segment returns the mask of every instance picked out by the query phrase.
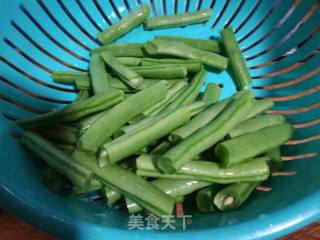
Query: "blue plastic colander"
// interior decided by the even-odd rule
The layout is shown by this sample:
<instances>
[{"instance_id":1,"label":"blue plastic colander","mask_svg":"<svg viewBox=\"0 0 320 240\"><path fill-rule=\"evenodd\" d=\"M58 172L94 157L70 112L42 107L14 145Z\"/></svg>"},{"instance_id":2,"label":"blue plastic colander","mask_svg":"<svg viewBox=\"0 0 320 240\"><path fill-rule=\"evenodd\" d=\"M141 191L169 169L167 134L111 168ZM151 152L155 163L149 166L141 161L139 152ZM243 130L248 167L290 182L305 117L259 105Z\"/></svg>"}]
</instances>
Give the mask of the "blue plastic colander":
<instances>
[{"instance_id":1,"label":"blue plastic colander","mask_svg":"<svg viewBox=\"0 0 320 240\"><path fill-rule=\"evenodd\" d=\"M68 239L88 240L113 239L247 239L273 239L320 219L320 159L319 154L320 124L320 0L152 0L148 1L114 0L38 0L13 1L0 0L0 114L0 203L2 207L31 223L53 234ZM293 140L289 141L284 148L284 160L296 160L286 162L284 171L297 171L296 176L286 177L274 177L263 185L274 189L270 192L255 192L251 200L239 210L225 213L217 213L206 215L195 212L186 231L150 231L128 230L128 215L124 212L113 210L102 204L91 204L74 197L63 196L50 192L40 183L39 170L28 157L12 134L18 129L12 121L16 117L24 117L61 107L73 100L76 95L74 89L52 82L50 75L53 70L80 71L87 69L90 50L99 46L96 36L98 32L116 22L143 3L150 3L152 16L179 13L212 7L213 16L207 23L178 28L144 32L141 26L120 39L119 42L142 42L152 39L155 34L166 34L200 38L209 38L219 36L219 29L229 25L233 26L239 43L253 77L252 87L257 97L275 101L275 108L268 113L281 113L286 115L294 125L296 132ZM236 90L229 76L225 72L218 75L209 73L207 82L212 81L223 85L223 98L230 95Z\"/></svg>"}]
</instances>

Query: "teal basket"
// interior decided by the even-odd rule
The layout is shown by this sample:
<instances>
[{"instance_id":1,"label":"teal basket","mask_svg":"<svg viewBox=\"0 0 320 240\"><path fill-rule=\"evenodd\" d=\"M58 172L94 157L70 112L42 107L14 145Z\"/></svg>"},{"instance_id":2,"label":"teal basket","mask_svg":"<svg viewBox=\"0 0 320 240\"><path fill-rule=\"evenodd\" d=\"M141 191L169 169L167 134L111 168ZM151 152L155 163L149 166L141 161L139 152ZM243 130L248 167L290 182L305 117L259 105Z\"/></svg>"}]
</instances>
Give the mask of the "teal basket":
<instances>
[{"instance_id":1,"label":"teal basket","mask_svg":"<svg viewBox=\"0 0 320 240\"><path fill-rule=\"evenodd\" d=\"M82 240L123 239L206 239L274 239L320 219L320 158L318 154L320 133L320 72L320 0L152 0L148 1L134 0L42 0L9 1L0 0L0 142L0 206L42 229L62 238ZM142 42L152 39L155 34L174 35L201 38L214 38L219 36L219 29L229 25L235 29L237 40L245 57L253 79L251 86L258 99L269 99L275 101L275 106L269 113L281 113L288 117L296 129L294 138L285 145L283 159L288 160L283 171L297 171L296 175L289 177L273 177L263 185L273 189L269 192L256 191L248 203L235 212L206 214L195 213L185 230L168 231L152 230L128 230L128 214L108 207L102 203L89 203L78 198L59 195L51 192L41 185L39 170L23 150L18 142L11 134L18 130L12 120L37 114L56 108L60 108L74 99L76 95L74 88L54 83L49 76L53 70L84 71L88 66L90 50L101 45L96 37L101 30L107 28L144 3L151 4L151 16L168 15L202 9L210 7L213 13L212 17L207 23L178 28L150 31L144 31L141 25L117 42ZM221 84L223 97L227 97L236 90L229 76L225 72L220 74L209 74L207 81Z\"/></svg>"}]
</instances>

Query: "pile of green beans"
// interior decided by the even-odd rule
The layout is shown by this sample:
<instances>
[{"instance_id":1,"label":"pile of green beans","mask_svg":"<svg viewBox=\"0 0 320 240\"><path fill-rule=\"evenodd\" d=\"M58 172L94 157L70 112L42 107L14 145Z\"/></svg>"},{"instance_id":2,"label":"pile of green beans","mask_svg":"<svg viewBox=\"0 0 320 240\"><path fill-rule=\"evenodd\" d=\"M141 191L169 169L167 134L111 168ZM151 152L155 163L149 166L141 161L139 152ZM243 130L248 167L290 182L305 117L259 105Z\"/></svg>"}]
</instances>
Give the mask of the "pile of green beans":
<instances>
[{"instance_id":1,"label":"pile of green beans","mask_svg":"<svg viewBox=\"0 0 320 240\"><path fill-rule=\"evenodd\" d=\"M282 167L281 148L293 135L293 129L284 116L278 114L268 115L266 110L273 108L274 102L267 100L254 100L254 94L248 90L251 77L231 26L221 30L221 40L199 39L176 36L156 35L154 39L144 43L113 43L118 39L141 25L148 30L204 23L209 20L212 13L211 9L200 10L196 12L149 18L150 6L144 5L107 29L98 34L98 40L104 45L92 50L88 70L80 72L53 71L51 78L55 83L73 86L80 92L71 104L46 113L15 121L23 129L19 136L21 143L43 161L46 166L42 173L42 183L52 191L84 196L99 194L107 205L125 204L130 215L145 210L160 217L173 214L175 204L181 204L191 199L200 212L226 211L239 208L262 182L266 180L276 171ZM223 89L217 84L213 82L204 85L209 71L218 72L228 70L237 91L229 97L221 99Z\"/></svg>"}]
</instances>

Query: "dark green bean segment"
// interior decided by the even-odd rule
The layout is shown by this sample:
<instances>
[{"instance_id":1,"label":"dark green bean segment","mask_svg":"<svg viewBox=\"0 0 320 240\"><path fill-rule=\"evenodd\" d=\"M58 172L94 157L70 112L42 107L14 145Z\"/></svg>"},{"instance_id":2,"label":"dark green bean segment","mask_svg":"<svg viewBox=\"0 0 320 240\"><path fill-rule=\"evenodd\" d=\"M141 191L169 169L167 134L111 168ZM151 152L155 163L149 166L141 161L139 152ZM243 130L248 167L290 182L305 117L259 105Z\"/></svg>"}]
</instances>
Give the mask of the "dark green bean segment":
<instances>
[{"instance_id":1,"label":"dark green bean segment","mask_svg":"<svg viewBox=\"0 0 320 240\"><path fill-rule=\"evenodd\" d=\"M205 126L201 128L181 142L174 146L161 157L159 157L157 161L157 165L159 169L166 173L172 173L181 168L184 164L192 159L196 155L204 151L212 146L226 136L230 130L236 126L248 112L252 105L252 101L253 97L252 93L248 92L248 93L243 95L236 100L232 100L221 114L211 122Z\"/></svg>"},{"instance_id":2,"label":"dark green bean segment","mask_svg":"<svg viewBox=\"0 0 320 240\"><path fill-rule=\"evenodd\" d=\"M61 109L57 110L25 119L16 121L16 123L25 129L36 128L44 126L55 124L62 122L74 122L92 114L100 112L109 108L120 102L124 99L124 95L122 91L114 89L109 89L85 100L80 101L76 101Z\"/></svg>"},{"instance_id":3,"label":"dark green bean segment","mask_svg":"<svg viewBox=\"0 0 320 240\"><path fill-rule=\"evenodd\" d=\"M151 66L137 67L132 67L131 69L145 78L156 79L170 79L185 78L187 75L187 70L186 66L182 65L173 65L166 64L162 65Z\"/></svg>"},{"instance_id":4,"label":"dark green bean segment","mask_svg":"<svg viewBox=\"0 0 320 240\"><path fill-rule=\"evenodd\" d=\"M187 82L185 81L176 81L174 85L170 88L167 94L166 98L152 106L143 112L143 115L146 116L153 116L160 112L163 109L175 99L176 99L179 94L184 90L187 85Z\"/></svg>"},{"instance_id":5,"label":"dark green bean segment","mask_svg":"<svg viewBox=\"0 0 320 240\"><path fill-rule=\"evenodd\" d=\"M88 73L86 72L77 72L59 71L54 71L51 76L51 77L54 82L63 84L72 85L74 80L78 77L87 77L88 75Z\"/></svg>"},{"instance_id":6,"label":"dark green bean segment","mask_svg":"<svg viewBox=\"0 0 320 240\"><path fill-rule=\"evenodd\" d=\"M276 147L276 148L271 149L266 152L266 156L267 156L271 159L268 162L269 166L272 171L276 171L280 169L282 167L283 163L281 156L281 152L280 147Z\"/></svg>"},{"instance_id":7,"label":"dark green bean segment","mask_svg":"<svg viewBox=\"0 0 320 240\"><path fill-rule=\"evenodd\" d=\"M190 83L180 95L170 104L162 111L173 111L178 108L178 107L187 105L192 103L196 98L200 89L206 78L207 74L207 72L203 69L197 73L192 79Z\"/></svg>"},{"instance_id":8,"label":"dark green bean segment","mask_svg":"<svg viewBox=\"0 0 320 240\"><path fill-rule=\"evenodd\" d=\"M142 58L134 57L117 57L116 59L122 64L126 65L127 66L139 66L141 64L142 60Z\"/></svg>"},{"instance_id":9,"label":"dark green bean segment","mask_svg":"<svg viewBox=\"0 0 320 240\"><path fill-rule=\"evenodd\" d=\"M172 174L168 174L162 173L156 168L154 163L159 156L155 155L142 155L136 160L137 168L136 173L141 176L161 178L176 179L186 179L202 181L214 183L226 184L231 183L242 181L260 181L265 180L269 177L270 171L267 162L268 158L266 157L257 158L251 161L236 165L229 168L223 168L218 164L214 162L208 161L198 160L190 161L182 167L177 172Z\"/></svg>"},{"instance_id":10,"label":"dark green bean segment","mask_svg":"<svg viewBox=\"0 0 320 240\"><path fill-rule=\"evenodd\" d=\"M97 53L101 53L105 51L111 51L112 55L116 57L144 57L146 54L144 50L144 43L121 43L123 44L118 44L106 45L95 49L91 52L92 54Z\"/></svg>"},{"instance_id":11,"label":"dark green bean segment","mask_svg":"<svg viewBox=\"0 0 320 240\"><path fill-rule=\"evenodd\" d=\"M167 194L175 199L179 198L180 200L180 197L191 193L197 190L207 186L211 184L211 183L204 182L200 181L193 180L175 179L177 180L169 179L157 179L150 182ZM130 214L133 214L139 212L143 210L139 205L135 203L130 200L126 200L128 210Z\"/></svg>"},{"instance_id":12,"label":"dark green bean segment","mask_svg":"<svg viewBox=\"0 0 320 240\"><path fill-rule=\"evenodd\" d=\"M221 188L221 185L216 184L212 184L211 186L205 188L198 191L196 195L196 203L199 210L200 211L206 213L212 212L216 211L216 208L214 204L214 198L217 193Z\"/></svg>"},{"instance_id":13,"label":"dark green bean segment","mask_svg":"<svg viewBox=\"0 0 320 240\"><path fill-rule=\"evenodd\" d=\"M69 144L63 143L53 142L56 147L70 155L74 150L75 149L75 145L73 144Z\"/></svg>"},{"instance_id":14,"label":"dark green bean segment","mask_svg":"<svg viewBox=\"0 0 320 240\"><path fill-rule=\"evenodd\" d=\"M91 57L89 68L91 84L94 94L97 94L106 90L111 87L109 82L110 76L106 71L106 67L104 63L99 54L93 54Z\"/></svg>"},{"instance_id":15,"label":"dark green bean segment","mask_svg":"<svg viewBox=\"0 0 320 240\"><path fill-rule=\"evenodd\" d=\"M105 62L120 78L122 80L127 84L132 87L135 88L139 87L141 85L143 81L143 77L128 67L122 64L114 57L110 51L106 51L100 54L102 58Z\"/></svg>"},{"instance_id":16,"label":"dark green bean segment","mask_svg":"<svg viewBox=\"0 0 320 240\"><path fill-rule=\"evenodd\" d=\"M186 44L179 42L168 41L162 40L153 40L146 43L144 47L147 52L151 55L162 55L173 56L182 58L198 60L205 65L213 68L220 71L227 69L228 59L222 56L212 52L209 52L198 49Z\"/></svg>"},{"instance_id":17,"label":"dark green bean segment","mask_svg":"<svg viewBox=\"0 0 320 240\"><path fill-rule=\"evenodd\" d=\"M188 72L197 72L201 70L202 68L202 63L196 60L188 59L171 59L165 58L167 59L146 58L143 58L141 62L141 66L154 66L168 64L178 65L185 66Z\"/></svg>"},{"instance_id":18,"label":"dark green bean segment","mask_svg":"<svg viewBox=\"0 0 320 240\"><path fill-rule=\"evenodd\" d=\"M89 91L87 90L81 89L78 94L75 100L73 101L80 101L88 99L90 96Z\"/></svg>"},{"instance_id":19,"label":"dark green bean segment","mask_svg":"<svg viewBox=\"0 0 320 240\"><path fill-rule=\"evenodd\" d=\"M82 188L86 188L90 186L90 182L93 176L92 171L85 167L73 161L72 160L69 155L64 152L56 147L51 143L47 140L34 132L30 131L26 131L21 134L20 140L24 145L38 156L44 161L53 169L70 180L75 186Z\"/></svg>"},{"instance_id":20,"label":"dark green bean segment","mask_svg":"<svg viewBox=\"0 0 320 240\"><path fill-rule=\"evenodd\" d=\"M95 179L94 178L92 182L91 180L91 185L87 188L83 188L75 187L73 188L72 193L76 195L85 194L92 192L94 192L100 190L100 192L103 187L100 181L99 181Z\"/></svg>"},{"instance_id":21,"label":"dark green bean segment","mask_svg":"<svg viewBox=\"0 0 320 240\"><path fill-rule=\"evenodd\" d=\"M103 184L107 187L131 199L142 207L154 214L160 217L164 215L171 215L174 207L174 199L166 194L162 191L147 181L133 173L117 165L114 165L102 168L98 167L97 160L95 156L90 156L82 152L75 151L72 157L76 162L81 164L90 169Z\"/></svg>"},{"instance_id":22,"label":"dark green bean segment","mask_svg":"<svg viewBox=\"0 0 320 240\"><path fill-rule=\"evenodd\" d=\"M186 138L195 132L202 127L203 127L209 123L218 116L218 115L227 105L230 101L223 101L218 103L211 106L191 119L189 122L177 129L172 132L169 137L170 142L179 142Z\"/></svg>"},{"instance_id":23,"label":"dark green bean segment","mask_svg":"<svg viewBox=\"0 0 320 240\"><path fill-rule=\"evenodd\" d=\"M259 182L243 182L239 183L235 183L228 186L219 191L216 195L214 199L214 203L217 208L222 211L231 210L233 210L239 208L248 198L255 189L258 186Z\"/></svg>"},{"instance_id":24,"label":"dark green bean segment","mask_svg":"<svg viewBox=\"0 0 320 240\"><path fill-rule=\"evenodd\" d=\"M126 99L122 102L118 104L111 109L103 116L93 123L91 127L83 134L79 140L78 144L78 148L89 153L94 154L98 149L112 134L120 129L123 125L136 116L141 113L154 104L162 100L166 97L168 90L165 82L162 81L155 84L148 88L137 93Z\"/></svg>"},{"instance_id":25,"label":"dark green bean segment","mask_svg":"<svg viewBox=\"0 0 320 240\"><path fill-rule=\"evenodd\" d=\"M115 203L122 198L122 195L116 191L113 190L107 187L105 187L104 186L103 191L105 195L107 200L107 204L110 205L114 204Z\"/></svg>"},{"instance_id":26,"label":"dark green bean segment","mask_svg":"<svg viewBox=\"0 0 320 240\"><path fill-rule=\"evenodd\" d=\"M69 144L75 144L77 141L77 130L75 127L59 124L60 125L54 125L49 127L51 128L41 128L36 130L39 134L53 141Z\"/></svg>"},{"instance_id":27,"label":"dark green bean segment","mask_svg":"<svg viewBox=\"0 0 320 240\"><path fill-rule=\"evenodd\" d=\"M255 132L245 134L235 138L230 139L226 141L219 143L216 147L215 151L216 155L225 167L231 166L248 160L265 152L281 145L291 138L293 134L293 129L291 125L287 123L267 127Z\"/></svg>"},{"instance_id":28,"label":"dark green bean segment","mask_svg":"<svg viewBox=\"0 0 320 240\"><path fill-rule=\"evenodd\" d=\"M247 133L254 132L269 126L285 123L287 121L286 120L285 116L277 114L273 115L260 115L254 118L249 119L244 121L240 123L233 129L228 134L230 138L234 138Z\"/></svg>"},{"instance_id":29,"label":"dark green bean segment","mask_svg":"<svg viewBox=\"0 0 320 240\"><path fill-rule=\"evenodd\" d=\"M251 76L250 74L244 58L241 51L239 47L234 33L232 27L229 26L221 31L222 44L225 52L229 60L230 68L231 75L236 86L237 90L246 89L248 89L247 88L251 81Z\"/></svg>"},{"instance_id":30,"label":"dark green bean segment","mask_svg":"<svg viewBox=\"0 0 320 240\"><path fill-rule=\"evenodd\" d=\"M157 155L161 154L165 152L172 147L172 143L171 143L167 141L164 141L162 142L153 149L150 153L151 154Z\"/></svg>"},{"instance_id":31,"label":"dark green bean segment","mask_svg":"<svg viewBox=\"0 0 320 240\"><path fill-rule=\"evenodd\" d=\"M141 24L146 20L149 15L150 10L148 5L147 7L147 5L141 7L137 10L131 13L126 17L122 19L116 23L110 26L105 30L99 33L98 38L103 44L109 44L130 31Z\"/></svg>"},{"instance_id":32,"label":"dark green bean segment","mask_svg":"<svg viewBox=\"0 0 320 240\"><path fill-rule=\"evenodd\" d=\"M218 41L214 40L201 39L191 38L182 37L172 36L157 35L155 38L157 40L164 40L169 41L182 42L196 48L210 52L221 53L221 49L220 44Z\"/></svg>"},{"instance_id":33,"label":"dark green bean segment","mask_svg":"<svg viewBox=\"0 0 320 240\"><path fill-rule=\"evenodd\" d=\"M136 131L123 135L109 143L106 144L101 147L99 155L99 163L101 167L108 164L112 164L121 160L129 156L152 143L157 140L167 135L174 129L180 126L186 122L190 119L190 111L185 107L177 110L171 113L170 112L156 122L150 125Z\"/></svg>"},{"instance_id":34,"label":"dark green bean segment","mask_svg":"<svg viewBox=\"0 0 320 240\"><path fill-rule=\"evenodd\" d=\"M209 20L212 14L212 10L210 9L204 9L206 10L201 10L194 12L189 12L181 14L177 14L169 16L170 15L156 17L152 18L147 18L145 22L145 29L149 29L148 30L152 29L167 28L180 26L184 26L192 24L200 23L205 22Z\"/></svg>"},{"instance_id":35,"label":"dark green bean segment","mask_svg":"<svg viewBox=\"0 0 320 240\"><path fill-rule=\"evenodd\" d=\"M204 92L203 96L202 96L201 100L207 103L207 105L210 105L219 101L220 96L221 92L221 90L220 86L214 83L208 83Z\"/></svg>"},{"instance_id":36,"label":"dark green bean segment","mask_svg":"<svg viewBox=\"0 0 320 240\"><path fill-rule=\"evenodd\" d=\"M41 180L42 184L46 186L50 191L57 192L71 192L69 191L73 188L72 187L69 181L63 176L51 168L46 168L48 169L43 170L41 174Z\"/></svg>"},{"instance_id":37,"label":"dark green bean segment","mask_svg":"<svg viewBox=\"0 0 320 240\"><path fill-rule=\"evenodd\" d=\"M258 100L254 101L251 109L247 115L244 119L245 120L249 119L256 116L273 107L274 105L273 101L267 100Z\"/></svg>"}]
</instances>

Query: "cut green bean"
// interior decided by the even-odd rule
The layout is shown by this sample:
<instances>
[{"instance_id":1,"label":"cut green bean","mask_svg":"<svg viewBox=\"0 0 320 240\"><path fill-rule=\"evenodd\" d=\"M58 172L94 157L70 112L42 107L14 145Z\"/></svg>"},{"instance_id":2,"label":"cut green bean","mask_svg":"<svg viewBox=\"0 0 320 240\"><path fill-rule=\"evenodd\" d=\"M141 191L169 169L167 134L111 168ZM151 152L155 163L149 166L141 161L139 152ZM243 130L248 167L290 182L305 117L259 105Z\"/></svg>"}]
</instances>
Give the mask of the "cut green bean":
<instances>
[{"instance_id":1,"label":"cut green bean","mask_svg":"<svg viewBox=\"0 0 320 240\"><path fill-rule=\"evenodd\" d=\"M102 58L105 62L120 78L122 80L127 84L132 87L135 88L139 87L141 85L143 81L143 77L128 67L122 64L114 57L110 51L106 51L100 54Z\"/></svg>"},{"instance_id":2,"label":"cut green bean","mask_svg":"<svg viewBox=\"0 0 320 240\"><path fill-rule=\"evenodd\" d=\"M147 181L133 173L117 165L114 165L102 168L98 167L97 160L95 156L90 156L82 152L75 151L73 155L74 160L92 170L99 180L107 187L118 192L123 195L131 199L142 207L154 214L160 217L164 215L171 215L174 207L174 199L166 194L156 187Z\"/></svg>"},{"instance_id":3,"label":"cut green bean","mask_svg":"<svg viewBox=\"0 0 320 240\"><path fill-rule=\"evenodd\" d=\"M145 78L156 79L170 79L185 78L187 75L187 68L183 65L173 65L166 64L162 65L151 66L137 67L131 67L131 69L139 74Z\"/></svg>"},{"instance_id":4,"label":"cut green bean","mask_svg":"<svg viewBox=\"0 0 320 240\"><path fill-rule=\"evenodd\" d=\"M267 151L281 145L291 138L293 134L293 129L291 125L287 123L283 124L280 124L268 127L255 132L245 134L235 138L230 139L226 141L220 143L216 146L215 151L216 155L225 167L231 166L246 161Z\"/></svg>"},{"instance_id":5,"label":"cut green bean","mask_svg":"<svg viewBox=\"0 0 320 240\"><path fill-rule=\"evenodd\" d=\"M256 116L273 107L274 105L274 103L272 101L268 100L258 100L254 101L251 109L248 113L246 117L243 119L246 120Z\"/></svg>"},{"instance_id":6,"label":"cut green bean","mask_svg":"<svg viewBox=\"0 0 320 240\"><path fill-rule=\"evenodd\" d=\"M262 181L267 179L270 175L270 171L267 163L268 157L263 157L257 158L253 160L227 168L223 168L218 164L214 162L208 161L199 160L191 161L187 162L183 167L176 172L172 174L161 173L155 166L155 162L159 156L155 155L141 155L136 161L137 169L136 173L141 176L150 177L160 178L177 179L186 179L202 181L214 183L226 184L231 183L242 181Z\"/></svg>"},{"instance_id":7,"label":"cut green bean","mask_svg":"<svg viewBox=\"0 0 320 240\"><path fill-rule=\"evenodd\" d=\"M210 105L215 103L219 101L220 96L221 92L221 90L220 86L214 83L208 83L205 90L203 95L201 99L203 101L207 103L207 105Z\"/></svg>"},{"instance_id":8,"label":"cut green bean","mask_svg":"<svg viewBox=\"0 0 320 240\"><path fill-rule=\"evenodd\" d=\"M105 115L106 111L103 111L88 117L81 120L76 123L77 133L78 137L79 137L87 131L98 119L104 115Z\"/></svg>"},{"instance_id":9,"label":"cut green bean","mask_svg":"<svg viewBox=\"0 0 320 240\"><path fill-rule=\"evenodd\" d=\"M34 132L26 131L21 134L20 140L24 145L38 156L44 161L52 168L59 173L67 178L76 186L82 188L86 188L90 186L90 182L93 176L92 171L85 167L73 161L72 160L69 155L64 152L56 147L51 143L44 138Z\"/></svg>"},{"instance_id":10,"label":"cut green bean","mask_svg":"<svg viewBox=\"0 0 320 240\"><path fill-rule=\"evenodd\" d=\"M145 50L151 55L162 55L173 56L182 58L198 60L205 65L213 68L220 71L227 69L228 59L222 56L215 53L201 50L180 42L167 41L163 40L153 40L148 42L144 46Z\"/></svg>"},{"instance_id":11,"label":"cut green bean","mask_svg":"<svg viewBox=\"0 0 320 240\"><path fill-rule=\"evenodd\" d=\"M255 189L258 186L259 182L243 182L239 183L235 183L228 186L219 191L216 195L214 199L214 203L217 208L222 211L231 210L233 210L239 208L248 198Z\"/></svg>"},{"instance_id":12,"label":"cut green bean","mask_svg":"<svg viewBox=\"0 0 320 240\"><path fill-rule=\"evenodd\" d=\"M126 65L127 66L139 66L141 64L142 60L142 58L132 57L117 57L116 59L122 64Z\"/></svg>"},{"instance_id":13,"label":"cut green bean","mask_svg":"<svg viewBox=\"0 0 320 240\"><path fill-rule=\"evenodd\" d=\"M199 210L200 211L206 213L213 212L217 209L214 204L214 198L215 196L221 188L221 186L217 184L213 184L208 187L205 188L198 191L196 195L196 203Z\"/></svg>"},{"instance_id":14,"label":"cut green bean","mask_svg":"<svg viewBox=\"0 0 320 240\"><path fill-rule=\"evenodd\" d=\"M105 51L111 51L112 55L115 57L144 57L146 54L144 50L144 43L126 43L122 44L118 44L106 45L95 49L91 52L92 54L97 53L101 53Z\"/></svg>"},{"instance_id":15,"label":"cut green bean","mask_svg":"<svg viewBox=\"0 0 320 240\"><path fill-rule=\"evenodd\" d=\"M189 194L197 190L207 186L211 184L211 183L204 182L193 180L189 180L179 179L175 180L171 179L157 179L150 182L164 192L172 197L177 200L177 199L180 200L182 195L183 196ZM127 207L129 213L132 214L139 212L143 210L140 206L129 199L126 199Z\"/></svg>"},{"instance_id":16,"label":"cut green bean","mask_svg":"<svg viewBox=\"0 0 320 240\"><path fill-rule=\"evenodd\" d=\"M176 81L175 83L168 91L166 98L152 106L143 112L143 116L147 117L148 116L153 116L160 112L163 109L175 99L176 99L179 94L184 90L187 85L187 82L185 81Z\"/></svg>"},{"instance_id":17,"label":"cut green bean","mask_svg":"<svg viewBox=\"0 0 320 240\"><path fill-rule=\"evenodd\" d=\"M75 144L77 141L77 130L75 127L60 124L58 125L54 125L49 127L51 128L43 128L37 129L37 132L41 135L53 141L69 144Z\"/></svg>"},{"instance_id":18,"label":"cut green bean","mask_svg":"<svg viewBox=\"0 0 320 240\"><path fill-rule=\"evenodd\" d=\"M189 12L181 14L170 15L156 17L152 18L148 18L146 19L144 27L149 30L151 29L168 28L182 26L199 23L205 22L209 20L212 14L212 10L209 8L210 9L206 9L193 12Z\"/></svg>"},{"instance_id":19,"label":"cut green bean","mask_svg":"<svg viewBox=\"0 0 320 240\"><path fill-rule=\"evenodd\" d=\"M276 147L276 148L268 150L266 153L266 157L267 156L271 159L268 162L269 166L272 171L276 171L280 169L282 167L283 163L282 159L281 158L281 151L280 147Z\"/></svg>"},{"instance_id":20,"label":"cut green bean","mask_svg":"<svg viewBox=\"0 0 320 240\"><path fill-rule=\"evenodd\" d=\"M166 173L172 173L181 168L184 164L192 159L196 155L204 151L212 146L228 134L229 131L237 125L248 112L252 105L252 101L253 97L252 93L248 92L249 93L243 95L236 100L232 100L221 114L211 122L205 126L201 128L191 135L184 140L173 147L161 157L159 157L157 161L157 165L159 169Z\"/></svg>"},{"instance_id":21,"label":"cut green bean","mask_svg":"<svg viewBox=\"0 0 320 240\"><path fill-rule=\"evenodd\" d=\"M182 42L193 47L210 52L221 53L221 47L219 42L215 40L200 39L183 37L171 36L158 35L154 37L157 40L162 40L178 42Z\"/></svg>"},{"instance_id":22,"label":"cut green bean","mask_svg":"<svg viewBox=\"0 0 320 240\"><path fill-rule=\"evenodd\" d=\"M110 26L105 30L99 33L98 38L103 44L109 44L130 31L141 24L146 20L149 15L150 10L148 5L147 7L147 5L141 7L137 10L131 13L126 17L122 19L116 23Z\"/></svg>"},{"instance_id":23,"label":"cut green bean","mask_svg":"<svg viewBox=\"0 0 320 240\"><path fill-rule=\"evenodd\" d=\"M152 143L158 139L162 138L168 134L174 129L180 126L186 122L190 119L190 111L185 107L177 110L171 113L170 112L165 116L153 124L136 131L123 135L109 143L106 144L101 147L99 155L99 166L109 165L117 162L129 156Z\"/></svg>"},{"instance_id":24,"label":"cut green bean","mask_svg":"<svg viewBox=\"0 0 320 240\"><path fill-rule=\"evenodd\" d=\"M80 101L88 99L90 96L89 91L87 90L81 89L78 94L75 100L76 101Z\"/></svg>"},{"instance_id":25,"label":"cut green bean","mask_svg":"<svg viewBox=\"0 0 320 240\"><path fill-rule=\"evenodd\" d=\"M188 59L165 59L147 58L143 58L141 62L141 66L155 66L167 64L180 65L186 67L187 71L190 72L197 72L201 70L202 68L202 63L196 60Z\"/></svg>"},{"instance_id":26,"label":"cut green bean","mask_svg":"<svg viewBox=\"0 0 320 240\"><path fill-rule=\"evenodd\" d=\"M48 169L43 170L41 174L41 180L42 184L46 186L50 191L57 192L68 192L71 190L72 186L70 182L63 176L51 168L46 168Z\"/></svg>"},{"instance_id":27,"label":"cut green bean","mask_svg":"<svg viewBox=\"0 0 320 240\"><path fill-rule=\"evenodd\" d=\"M75 149L75 145L74 144L70 144L60 143L54 142L54 145L61 150L62 150L68 154L70 155L74 150Z\"/></svg>"},{"instance_id":28,"label":"cut green bean","mask_svg":"<svg viewBox=\"0 0 320 240\"><path fill-rule=\"evenodd\" d=\"M282 115L276 114L274 115L261 115L244 121L238 124L235 128L230 131L228 135L230 138L234 138L244 134L254 132L269 126L285 123L287 119Z\"/></svg>"},{"instance_id":29,"label":"cut green bean","mask_svg":"<svg viewBox=\"0 0 320 240\"><path fill-rule=\"evenodd\" d=\"M114 204L115 203L122 198L122 195L116 191L113 190L107 187L105 187L104 186L103 191L105 195L107 200L107 204L110 205Z\"/></svg>"},{"instance_id":30,"label":"cut green bean","mask_svg":"<svg viewBox=\"0 0 320 240\"><path fill-rule=\"evenodd\" d=\"M51 76L51 77L54 82L63 84L72 85L74 80L78 77L84 77L88 76L88 73L86 72L77 72L59 71L54 71Z\"/></svg>"},{"instance_id":31,"label":"cut green bean","mask_svg":"<svg viewBox=\"0 0 320 240\"><path fill-rule=\"evenodd\" d=\"M111 109L104 115L95 122L92 125L81 137L78 142L77 147L82 150L92 154L96 153L98 149L113 133L117 131L126 123L131 119L138 115L154 104L162 100L166 97L168 90L165 82L162 81L155 84L148 88L137 93L126 99L122 102L118 104ZM142 147L136 150L144 148Z\"/></svg>"},{"instance_id":32,"label":"cut green bean","mask_svg":"<svg viewBox=\"0 0 320 240\"><path fill-rule=\"evenodd\" d=\"M109 84L110 75L107 73L105 64L104 62L101 58L99 54L94 54L91 56L89 68L91 84L94 94L97 94L102 92L110 88L110 82Z\"/></svg>"},{"instance_id":33,"label":"cut green bean","mask_svg":"<svg viewBox=\"0 0 320 240\"><path fill-rule=\"evenodd\" d=\"M170 142L174 143L182 141L202 127L203 127L209 123L217 117L220 112L225 108L230 101L223 101L218 103L211 106L191 119L189 122L177 129L172 132L169 137Z\"/></svg>"},{"instance_id":34,"label":"cut green bean","mask_svg":"<svg viewBox=\"0 0 320 240\"><path fill-rule=\"evenodd\" d=\"M109 89L85 100L80 101L76 101L61 109L56 110L43 114L35 116L26 119L15 121L18 125L25 129L36 128L50 125L55 124L62 122L74 122L92 114L100 112L109 108L120 102L124 99L124 95L122 91L114 89Z\"/></svg>"},{"instance_id":35,"label":"cut green bean","mask_svg":"<svg viewBox=\"0 0 320 240\"><path fill-rule=\"evenodd\" d=\"M229 60L230 68L231 75L236 86L237 90L247 89L251 81L251 76L250 74L244 58L240 49L237 42L235 35L231 26L229 26L221 31L222 44L225 52Z\"/></svg>"},{"instance_id":36,"label":"cut green bean","mask_svg":"<svg viewBox=\"0 0 320 240\"><path fill-rule=\"evenodd\" d=\"M91 182L91 186L85 189L77 187L74 187L72 191L73 194L77 195L84 194L97 191L102 189L102 184L97 180L95 180L92 184Z\"/></svg>"}]
</instances>

